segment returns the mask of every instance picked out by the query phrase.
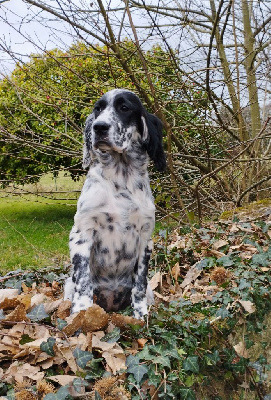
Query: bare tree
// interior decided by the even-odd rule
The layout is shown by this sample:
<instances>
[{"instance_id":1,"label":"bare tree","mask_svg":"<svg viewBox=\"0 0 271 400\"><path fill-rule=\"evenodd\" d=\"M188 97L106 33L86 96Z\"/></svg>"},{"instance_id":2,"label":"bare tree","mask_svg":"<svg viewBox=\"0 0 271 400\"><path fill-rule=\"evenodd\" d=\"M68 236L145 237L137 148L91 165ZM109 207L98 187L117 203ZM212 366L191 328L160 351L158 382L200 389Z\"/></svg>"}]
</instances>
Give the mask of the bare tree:
<instances>
[{"instance_id":1,"label":"bare tree","mask_svg":"<svg viewBox=\"0 0 271 400\"><path fill-rule=\"evenodd\" d=\"M169 212L174 218L176 208L184 220L190 221L194 214L201 216L203 212L214 212L221 209L220 203L240 204L241 200L264 195L262 189L267 188L270 177L270 135L268 113L270 101L270 63L269 59L270 39L270 4L265 2L224 0L212 0L201 2L194 0L155 1L135 0L116 1L98 0L90 4L86 2L24 0L32 19L52 28L52 20L60 23L75 40L81 40L89 46L103 45L101 55L109 68L111 56L118 61L122 71L150 110L158 115L165 126L169 173L161 187L157 185L155 190L161 211ZM161 71L154 73L152 63L146 59L146 52L154 44L159 44L168 55L167 65L161 65ZM131 57L136 53L140 61L141 76L134 68ZM124 37L129 39L135 44L128 55L123 43ZM31 41L38 47L37 38L26 36L25 40ZM159 64L159 54L157 59L153 58L153 63ZM10 53L3 42L1 47ZM23 33L21 27L12 27ZM183 113L185 105L190 112ZM169 196L161 196L164 190ZM3 15L2 21L9 24Z\"/></svg>"}]
</instances>

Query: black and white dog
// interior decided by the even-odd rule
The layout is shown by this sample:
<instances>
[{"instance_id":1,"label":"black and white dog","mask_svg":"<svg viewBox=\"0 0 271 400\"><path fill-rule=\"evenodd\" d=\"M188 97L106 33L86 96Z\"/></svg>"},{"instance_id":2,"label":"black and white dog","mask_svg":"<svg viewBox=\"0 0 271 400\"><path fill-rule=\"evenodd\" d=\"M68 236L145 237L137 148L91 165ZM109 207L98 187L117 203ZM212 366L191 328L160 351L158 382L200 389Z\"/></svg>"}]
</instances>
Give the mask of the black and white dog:
<instances>
[{"instance_id":1,"label":"black and white dog","mask_svg":"<svg viewBox=\"0 0 271 400\"><path fill-rule=\"evenodd\" d=\"M120 310L132 304L134 317L141 318L147 314L147 305L152 303L153 295L147 280L148 265L152 249L151 235L154 227L155 215L155 208L149 182L147 166L150 156L159 172L166 168L165 156L162 145L162 123L157 117L147 112L137 96L128 90L114 89L105 94L95 105L93 112L87 119L84 132L84 144L83 167L91 165L79 199L73 227L70 234L70 251L73 268L72 277L67 279L65 287L65 299L71 299L73 313L86 309L93 304L93 296L97 297L95 302L107 311Z\"/></svg>"}]
</instances>

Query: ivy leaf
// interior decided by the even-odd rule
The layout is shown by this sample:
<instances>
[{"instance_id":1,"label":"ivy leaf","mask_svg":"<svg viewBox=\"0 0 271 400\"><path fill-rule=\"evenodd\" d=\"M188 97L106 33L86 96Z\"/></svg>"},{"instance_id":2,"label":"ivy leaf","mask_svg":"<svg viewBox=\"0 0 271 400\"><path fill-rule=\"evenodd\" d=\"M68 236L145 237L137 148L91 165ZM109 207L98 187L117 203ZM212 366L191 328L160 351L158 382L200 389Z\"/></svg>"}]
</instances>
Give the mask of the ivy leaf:
<instances>
[{"instance_id":1,"label":"ivy leaf","mask_svg":"<svg viewBox=\"0 0 271 400\"><path fill-rule=\"evenodd\" d=\"M246 280L247 279L241 278L239 282L239 284L238 288L241 290L246 289L251 287L251 283Z\"/></svg>"},{"instance_id":2,"label":"ivy leaf","mask_svg":"<svg viewBox=\"0 0 271 400\"><path fill-rule=\"evenodd\" d=\"M40 321L44 319L49 317L49 316L45 311L44 304L39 304L30 311L27 315L28 319L29 317L31 321Z\"/></svg>"},{"instance_id":3,"label":"ivy leaf","mask_svg":"<svg viewBox=\"0 0 271 400\"><path fill-rule=\"evenodd\" d=\"M126 359L126 366L128 367L132 366L140 364L139 363L139 361L141 357L140 356L141 353L143 353L143 350L142 352L136 355L137 356L129 355Z\"/></svg>"},{"instance_id":4,"label":"ivy leaf","mask_svg":"<svg viewBox=\"0 0 271 400\"><path fill-rule=\"evenodd\" d=\"M34 341L36 340L32 338L27 334L23 334L21 337L20 342L19 340L20 345L25 345L23 344L29 343L33 341Z\"/></svg>"},{"instance_id":5,"label":"ivy leaf","mask_svg":"<svg viewBox=\"0 0 271 400\"><path fill-rule=\"evenodd\" d=\"M243 357L241 357L239 361L239 362L231 364L231 369L236 372L241 373L245 373L248 362L248 360Z\"/></svg>"},{"instance_id":6,"label":"ivy leaf","mask_svg":"<svg viewBox=\"0 0 271 400\"><path fill-rule=\"evenodd\" d=\"M131 373L134 377L137 383L139 384L141 381L144 375L148 373L148 369L145 365L139 364L133 364L135 365L131 365L127 370L127 372Z\"/></svg>"},{"instance_id":7,"label":"ivy leaf","mask_svg":"<svg viewBox=\"0 0 271 400\"><path fill-rule=\"evenodd\" d=\"M103 358L95 359L93 358L89 363L87 373L85 377L86 380L95 380L101 377L104 373L104 369L102 365L103 360L104 362Z\"/></svg>"},{"instance_id":8,"label":"ivy leaf","mask_svg":"<svg viewBox=\"0 0 271 400\"><path fill-rule=\"evenodd\" d=\"M217 318L218 317L222 317L220 318L223 319L227 318L230 314L228 310L224 307L223 307L219 309L218 309L216 313Z\"/></svg>"},{"instance_id":9,"label":"ivy leaf","mask_svg":"<svg viewBox=\"0 0 271 400\"><path fill-rule=\"evenodd\" d=\"M171 364L170 365L170 361L168 357L160 356L156 356L158 357L153 357L153 363L163 365L161 366L166 366L170 368Z\"/></svg>"},{"instance_id":10,"label":"ivy leaf","mask_svg":"<svg viewBox=\"0 0 271 400\"><path fill-rule=\"evenodd\" d=\"M120 329L116 327L110 332L101 338L101 341L109 343L113 343L118 341L120 337Z\"/></svg>"},{"instance_id":11,"label":"ivy leaf","mask_svg":"<svg viewBox=\"0 0 271 400\"><path fill-rule=\"evenodd\" d=\"M88 383L82 379L80 378L75 378L72 383L74 388L76 392L80 393L82 388L82 386L88 386Z\"/></svg>"},{"instance_id":12,"label":"ivy leaf","mask_svg":"<svg viewBox=\"0 0 271 400\"><path fill-rule=\"evenodd\" d=\"M210 258L204 258L198 262L196 268L197 266L197 269L201 270L207 267L208 265L209 267L210 262Z\"/></svg>"},{"instance_id":13,"label":"ivy leaf","mask_svg":"<svg viewBox=\"0 0 271 400\"><path fill-rule=\"evenodd\" d=\"M252 257L252 264L257 265L261 265L259 266L265 267L269 266L270 262L269 261L269 257L267 253L264 253L262 252L258 254L254 254Z\"/></svg>"},{"instance_id":14,"label":"ivy leaf","mask_svg":"<svg viewBox=\"0 0 271 400\"><path fill-rule=\"evenodd\" d=\"M149 361L153 360L154 355L150 353L150 349L148 345L145 345L143 349L138 354L139 359L147 361ZM126 359L126 365L130 364L128 359L128 363ZM129 355L128 357L130 357Z\"/></svg>"},{"instance_id":15,"label":"ivy leaf","mask_svg":"<svg viewBox=\"0 0 271 400\"><path fill-rule=\"evenodd\" d=\"M88 352L89 351L84 351L79 348L76 348L73 353L73 354L76 359L77 364L80 368L84 369L89 361L93 358L93 357L92 353Z\"/></svg>"},{"instance_id":16,"label":"ivy leaf","mask_svg":"<svg viewBox=\"0 0 271 400\"><path fill-rule=\"evenodd\" d=\"M53 281L57 281L59 277L58 276L58 275L53 272L49 272L49 273L44 275L44 279L48 280L51 284Z\"/></svg>"},{"instance_id":17,"label":"ivy leaf","mask_svg":"<svg viewBox=\"0 0 271 400\"><path fill-rule=\"evenodd\" d=\"M2 309L0 309L0 320L2 320L6 317Z\"/></svg>"},{"instance_id":18,"label":"ivy leaf","mask_svg":"<svg viewBox=\"0 0 271 400\"><path fill-rule=\"evenodd\" d=\"M128 368L127 367L127 372L131 373L138 384L139 383L140 383L143 377L147 372L148 374L148 369L145 365L139 364L139 357L138 355L136 356L129 355L126 360L126 364Z\"/></svg>"},{"instance_id":19,"label":"ivy leaf","mask_svg":"<svg viewBox=\"0 0 271 400\"><path fill-rule=\"evenodd\" d=\"M179 390L180 398L183 400L196 400L196 397L194 391L191 389L186 388L182 388L180 389Z\"/></svg>"},{"instance_id":20,"label":"ivy leaf","mask_svg":"<svg viewBox=\"0 0 271 400\"><path fill-rule=\"evenodd\" d=\"M183 363L183 369L186 371L191 371L197 373L199 372L198 356L190 356L186 358Z\"/></svg>"},{"instance_id":21,"label":"ivy leaf","mask_svg":"<svg viewBox=\"0 0 271 400\"><path fill-rule=\"evenodd\" d=\"M60 331L61 330L68 324L65 320L58 318L57 321L57 327Z\"/></svg>"},{"instance_id":22,"label":"ivy leaf","mask_svg":"<svg viewBox=\"0 0 271 400\"><path fill-rule=\"evenodd\" d=\"M94 400L102 400L102 398L99 393L95 390L95 395Z\"/></svg>"},{"instance_id":23,"label":"ivy leaf","mask_svg":"<svg viewBox=\"0 0 271 400\"><path fill-rule=\"evenodd\" d=\"M55 338L49 337L45 343L45 341L40 344L40 349L45 352L49 355L51 356L55 356L54 347L54 343L55 345L56 340Z\"/></svg>"},{"instance_id":24,"label":"ivy leaf","mask_svg":"<svg viewBox=\"0 0 271 400\"><path fill-rule=\"evenodd\" d=\"M228 256L223 256L217 259L217 263L220 264L225 267L229 267L233 265L234 263L234 262L231 258L231 257L227 255Z\"/></svg>"},{"instance_id":25,"label":"ivy leaf","mask_svg":"<svg viewBox=\"0 0 271 400\"><path fill-rule=\"evenodd\" d=\"M208 365L214 365L218 362L220 361L220 357L218 349L217 351L216 349L213 353L207 354L206 355Z\"/></svg>"},{"instance_id":26,"label":"ivy leaf","mask_svg":"<svg viewBox=\"0 0 271 400\"><path fill-rule=\"evenodd\" d=\"M67 386L63 386L55 393L51 393L47 394L44 398L44 400L72 400L72 397L69 392Z\"/></svg>"},{"instance_id":27,"label":"ivy leaf","mask_svg":"<svg viewBox=\"0 0 271 400\"><path fill-rule=\"evenodd\" d=\"M150 386L152 385L156 387L159 385L162 379L160 374L153 369L155 368L150 368L148 372L148 385Z\"/></svg>"}]
</instances>

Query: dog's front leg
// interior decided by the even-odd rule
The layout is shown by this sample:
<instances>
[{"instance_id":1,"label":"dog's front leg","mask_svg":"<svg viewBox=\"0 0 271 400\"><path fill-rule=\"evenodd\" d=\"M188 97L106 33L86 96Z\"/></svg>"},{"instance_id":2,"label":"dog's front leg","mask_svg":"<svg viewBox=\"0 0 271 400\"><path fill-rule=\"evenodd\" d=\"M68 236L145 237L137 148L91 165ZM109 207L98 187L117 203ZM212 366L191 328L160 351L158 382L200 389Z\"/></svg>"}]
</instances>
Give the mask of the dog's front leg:
<instances>
[{"instance_id":1,"label":"dog's front leg","mask_svg":"<svg viewBox=\"0 0 271 400\"><path fill-rule=\"evenodd\" d=\"M133 279L132 297L132 301L133 313L134 317L138 319L142 319L148 312L147 306L153 303L153 297L152 291L150 287L148 287L148 281L147 277L148 273L148 266L150 258L152 251L152 241L150 240L147 245L139 256L138 262L135 268Z\"/></svg>"},{"instance_id":2,"label":"dog's front leg","mask_svg":"<svg viewBox=\"0 0 271 400\"><path fill-rule=\"evenodd\" d=\"M72 302L72 313L84 310L93 305L93 287L90 268L90 253L93 242L93 239L89 235L83 234L75 225L71 230L69 243L71 260L73 267L73 273L70 281L66 283L65 290L65 298L69 298Z\"/></svg>"}]
</instances>

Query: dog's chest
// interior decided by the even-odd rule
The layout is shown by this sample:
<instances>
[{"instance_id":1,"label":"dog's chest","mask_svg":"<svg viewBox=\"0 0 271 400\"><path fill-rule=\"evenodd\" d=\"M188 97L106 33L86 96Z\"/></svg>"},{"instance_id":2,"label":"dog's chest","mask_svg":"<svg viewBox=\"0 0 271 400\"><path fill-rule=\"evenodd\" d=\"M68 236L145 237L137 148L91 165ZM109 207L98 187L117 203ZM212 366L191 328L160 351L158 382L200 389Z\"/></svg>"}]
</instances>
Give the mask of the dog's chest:
<instances>
[{"instance_id":1,"label":"dog's chest","mask_svg":"<svg viewBox=\"0 0 271 400\"><path fill-rule=\"evenodd\" d=\"M133 232L139 232L152 231L154 223L154 217L155 209L149 186L149 182L144 180L140 182L128 181L129 185L119 184L113 181L109 182L103 178L97 179L90 176L86 181L80 197L78 203L77 213L75 217L76 223L82 225L79 230L95 229L95 231L114 232L119 235L124 234L128 236Z\"/></svg>"},{"instance_id":2,"label":"dog's chest","mask_svg":"<svg viewBox=\"0 0 271 400\"><path fill-rule=\"evenodd\" d=\"M91 185L87 180L78 202L78 210L75 217L75 222L77 227L91 238L92 242L92 248L90 256L90 266L93 275L94 285L107 287L109 285L112 290L119 285L124 287L131 286L131 282L132 272L138 259L140 252L150 238L154 225L154 206L149 187L148 182L144 182L136 188L129 188L123 185L118 185L101 179Z\"/></svg>"}]
</instances>

